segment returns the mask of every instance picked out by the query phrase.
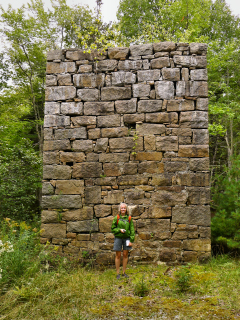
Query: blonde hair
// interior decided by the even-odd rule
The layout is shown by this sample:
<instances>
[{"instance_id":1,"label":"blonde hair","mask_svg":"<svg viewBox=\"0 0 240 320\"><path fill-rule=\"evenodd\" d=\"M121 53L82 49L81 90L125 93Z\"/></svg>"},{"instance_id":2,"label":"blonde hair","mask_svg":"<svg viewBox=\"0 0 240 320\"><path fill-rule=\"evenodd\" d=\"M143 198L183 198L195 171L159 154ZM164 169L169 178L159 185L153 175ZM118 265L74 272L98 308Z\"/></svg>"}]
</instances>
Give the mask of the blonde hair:
<instances>
[{"instance_id":1,"label":"blonde hair","mask_svg":"<svg viewBox=\"0 0 240 320\"><path fill-rule=\"evenodd\" d=\"M118 209L118 212L120 215L121 211L120 210L122 205L125 205L126 207L126 214L129 215L129 211L128 206L126 203L122 202L121 202Z\"/></svg>"}]
</instances>

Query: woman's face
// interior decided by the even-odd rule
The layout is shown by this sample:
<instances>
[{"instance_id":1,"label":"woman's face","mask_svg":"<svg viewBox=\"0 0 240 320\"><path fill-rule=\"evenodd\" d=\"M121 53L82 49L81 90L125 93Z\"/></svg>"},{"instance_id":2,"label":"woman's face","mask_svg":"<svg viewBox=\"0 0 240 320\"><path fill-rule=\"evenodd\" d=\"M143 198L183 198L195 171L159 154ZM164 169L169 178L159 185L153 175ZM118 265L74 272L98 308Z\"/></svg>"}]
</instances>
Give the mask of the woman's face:
<instances>
[{"instance_id":1,"label":"woman's face","mask_svg":"<svg viewBox=\"0 0 240 320\"><path fill-rule=\"evenodd\" d=\"M125 204L122 204L120 208L120 211L122 215L126 214L127 209Z\"/></svg>"}]
</instances>

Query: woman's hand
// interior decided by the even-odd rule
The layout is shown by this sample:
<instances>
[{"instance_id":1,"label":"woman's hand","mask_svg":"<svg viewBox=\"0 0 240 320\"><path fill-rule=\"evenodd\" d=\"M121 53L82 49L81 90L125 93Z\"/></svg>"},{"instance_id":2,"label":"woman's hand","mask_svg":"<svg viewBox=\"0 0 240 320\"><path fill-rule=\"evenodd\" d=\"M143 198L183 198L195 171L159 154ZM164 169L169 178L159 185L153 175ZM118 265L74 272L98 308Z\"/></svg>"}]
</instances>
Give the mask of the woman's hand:
<instances>
[{"instance_id":1,"label":"woman's hand","mask_svg":"<svg viewBox=\"0 0 240 320\"><path fill-rule=\"evenodd\" d=\"M132 243L130 241L128 246L132 246Z\"/></svg>"},{"instance_id":2,"label":"woman's hand","mask_svg":"<svg viewBox=\"0 0 240 320\"><path fill-rule=\"evenodd\" d=\"M125 233L127 231L124 229L120 229L121 233Z\"/></svg>"}]
</instances>

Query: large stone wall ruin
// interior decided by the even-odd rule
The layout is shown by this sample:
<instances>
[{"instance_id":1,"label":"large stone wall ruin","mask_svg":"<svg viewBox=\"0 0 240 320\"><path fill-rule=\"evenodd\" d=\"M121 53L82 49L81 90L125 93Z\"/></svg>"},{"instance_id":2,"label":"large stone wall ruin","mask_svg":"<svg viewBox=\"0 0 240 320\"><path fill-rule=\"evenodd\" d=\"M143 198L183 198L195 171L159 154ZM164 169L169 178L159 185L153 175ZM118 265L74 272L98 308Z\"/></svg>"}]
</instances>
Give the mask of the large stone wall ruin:
<instances>
[{"instance_id":1,"label":"large stone wall ruin","mask_svg":"<svg viewBox=\"0 0 240 320\"><path fill-rule=\"evenodd\" d=\"M110 48L105 52L86 52L74 49L52 51L48 53L47 65L44 134L42 218L42 243L50 242L57 246L59 253L81 256L83 250L96 254L97 263L113 262L113 236L110 229L113 218L116 214L119 203L123 201L129 205L136 231L136 238L131 255L132 260L168 262L172 264L207 259L210 255L209 159L208 120L208 98L206 59L207 45L197 43L183 43L162 42L153 44L133 45L128 48Z\"/></svg>"}]
</instances>

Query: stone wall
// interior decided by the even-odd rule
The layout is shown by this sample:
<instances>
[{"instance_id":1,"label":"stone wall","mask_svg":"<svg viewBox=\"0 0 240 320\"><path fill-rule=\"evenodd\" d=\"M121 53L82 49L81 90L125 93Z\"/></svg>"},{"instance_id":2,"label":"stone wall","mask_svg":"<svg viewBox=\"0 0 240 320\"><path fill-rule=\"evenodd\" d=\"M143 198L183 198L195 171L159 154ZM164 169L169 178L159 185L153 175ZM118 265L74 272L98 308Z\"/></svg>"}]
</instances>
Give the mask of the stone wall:
<instances>
[{"instance_id":1,"label":"stone wall","mask_svg":"<svg viewBox=\"0 0 240 320\"><path fill-rule=\"evenodd\" d=\"M197 260L201 261L209 257L211 246L210 241L209 172L208 101L206 45L197 43L183 43L162 42L151 44L130 46L130 48L111 48L101 54L96 52L88 53L81 50L60 50L48 52L44 133L42 220L42 243L49 241L58 247L59 252L81 256L82 251L97 253L98 263L112 262L114 255L112 250L114 238L110 231L112 221L117 212L118 204L123 201L129 204L136 231L136 238L130 259L146 261L159 261L173 264Z\"/></svg>"}]
</instances>

